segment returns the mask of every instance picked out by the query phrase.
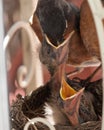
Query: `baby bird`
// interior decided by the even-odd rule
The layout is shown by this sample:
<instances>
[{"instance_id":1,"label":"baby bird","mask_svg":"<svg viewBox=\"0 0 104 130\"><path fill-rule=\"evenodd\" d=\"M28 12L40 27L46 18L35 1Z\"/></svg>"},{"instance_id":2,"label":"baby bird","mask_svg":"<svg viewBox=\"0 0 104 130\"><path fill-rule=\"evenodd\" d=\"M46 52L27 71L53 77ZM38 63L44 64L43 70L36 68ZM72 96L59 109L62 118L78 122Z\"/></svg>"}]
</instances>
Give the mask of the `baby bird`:
<instances>
[{"instance_id":1,"label":"baby bird","mask_svg":"<svg viewBox=\"0 0 104 130\"><path fill-rule=\"evenodd\" d=\"M101 119L102 113L102 84L101 80L96 81L94 82L90 82L86 84L86 86L81 87L81 82L77 80L71 80L67 78L66 77L66 81L64 78L64 82L63 82L60 90L60 94L63 100L64 104L64 111L72 125L76 125L90 121L96 121ZM73 86L71 87L75 89L74 90L78 91L75 95L71 96L68 93L68 88L69 86ZM69 85L66 85L67 84Z\"/></svg>"},{"instance_id":2,"label":"baby bird","mask_svg":"<svg viewBox=\"0 0 104 130\"><path fill-rule=\"evenodd\" d=\"M42 117L47 118L49 113L47 112L47 108L50 108L52 112L52 114L50 115L53 119L54 120L54 124L67 125L71 124L70 123L67 117L63 111L62 110L62 104L59 92L61 84L61 77L63 66L64 65L62 65L55 74L50 80L50 81L45 84L45 85L40 87L32 92L31 95L25 97L24 101L25 101L22 106L22 110L25 116L29 118L30 119L36 117ZM61 107L60 105L61 103Z\"/></svg>"},{"instance_id":3,"label":"baby bird","mask_svg":"<svg viewBox=\"0 0 104 130\"><path fill-rule=\"evenodd\" d=\"M39 0L37 6L36 11L34 12L32 21L31 25L34 30L37 34L42 44L40 51L40 61L47 66L48 69L52 76L54 74L55 70L58 66L60 64L63 62L65 56L62 57L61 60L58 57L62 56L62 51L61 51L63 47L70 39L76 29L79 28L79 9L72 4L68 4L65 0Z\"/></svg>"}]
</instances>

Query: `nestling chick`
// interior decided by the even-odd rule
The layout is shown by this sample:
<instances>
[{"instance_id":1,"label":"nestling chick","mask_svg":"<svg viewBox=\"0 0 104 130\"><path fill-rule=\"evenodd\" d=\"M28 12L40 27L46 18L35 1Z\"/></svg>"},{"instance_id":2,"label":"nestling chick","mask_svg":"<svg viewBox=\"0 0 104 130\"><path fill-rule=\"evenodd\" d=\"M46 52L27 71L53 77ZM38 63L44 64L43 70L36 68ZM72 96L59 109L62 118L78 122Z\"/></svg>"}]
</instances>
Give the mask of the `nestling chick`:
<instances>
[{"instance_id":1,"label":"nestling chick","mask_svg":"<svg viewBox=\"0 0 104 130\"><path fill-rule=\"evenodd\" d=\"M24 115L31 119L31 118L38 117L36 116L41 117L47 117L48 112L47 114L45 110L46 108L46 104L48 104L48 107L49 105L52 111L52 115L49 115L53 117L55 125L56 124L65 125L69 125L70 123L68 119L62 110L61 105L60 107L60 102L62 105L61 99L59 93L60 88L61 84L61 78L63 71L62 72L64 65L61 65L60 68L50 80L50 81L43 86L40 87L32 92L31 95L26 97L25 100L24 104L22 106L22 110L24 113Z\"/></svg>"},{"instance_id":2,"label":"nestling chick","mask_svg":"<svg viewBox=\"0 0 104 130\"><path fill-rule=\"evenodd\" d=\"M37 34L39 38L42 43L42 46L40 52L40 61L48 67L49 71L51 74L52 75L54 74L55 70L58 66L60 64L63 62L64 56L62 53L61 51L63 46L69 41L74 32L73 30L76 30L79 26L78 27L79 21L79 12L78 8L71 4L69 4L64 0L39 0L37 6L36 11L34 12L32 24L31 25ZM61 56L63 55L63 59L62 57L60 61L59 58L61 54Z\"/></svg>"},{"instance_id":3,"label":"nestling chick","mask_svg":"<svg viewBox=\"0 0 104 130\"><path fill-rule=\"evenodd\" d=\"M100 118L102 115L102 84L101 80L90 83L90 82L84 87L82 88L80 80L79 82L74 80L72 80L66 79L68 80L64 81L60 90L60 93L64 103L64 110L69 120L72 124L73 125L79 125L77 124L83 123L89 121L93 121L100 120L99 116ZM71 97L67 94L68 92L68 91L68 86L71 85L75 90L80 91ZM66 83L69 84L69 85L65 85ZM67 93L65 93L66 91L67 91Z\"/></svg>"},{"instance_id":4,"label":"nestling chick","mask_svg":"<svg viewBox=\"0 0 104 130\"><path fill-rule=\"evenodd\" d=\"M102 91L103 93L102 88L102 79L96 80L98 81L94 81L92 82L87 80L87 83L85 78L85 80L81 79L76 78L78 79L76 80L77 79L72 79L75 81L73 83L80 84L78 85L84 87L86 92L89 92L93 95L94 99L93 97L94 101L93 99L93 105L96 113L98 117L102 117ZM68 83L71 84L72 87L72 84L71 80L68 79Z\"/></svg>"},{"instance_id":5,"label":"nestling chick","mask_svg":"<svg viewBox=\"0 0 104 130\"><path fill-rule=\"evenodd\" d=\"M61 96L63 100L64 106L64 111L72 125L77 125L81 123L84 123L88 121L94 121L99 120L99 114L97 113L95 103L98 104L100 104L96 102L100 102L99 101L95 99L97 98L92 92L88 91L88 88L83 88L81 89L80 83L76 82L73 79L72 81L67 79L67 83L65 80L64 83L63 81L62 87L60 91ZM70 84L75 90L80 91L78 92L74 95L71 98L67 93L69 92L65 93L65 91L67 91ZM91 88L90 87L90 83L88 87ZM68 83L69 85L67 85L66 85ZM100 101L101 105L102 103ZM96 85L95 87L97 87Z\"/></svg>"}]
</instances>

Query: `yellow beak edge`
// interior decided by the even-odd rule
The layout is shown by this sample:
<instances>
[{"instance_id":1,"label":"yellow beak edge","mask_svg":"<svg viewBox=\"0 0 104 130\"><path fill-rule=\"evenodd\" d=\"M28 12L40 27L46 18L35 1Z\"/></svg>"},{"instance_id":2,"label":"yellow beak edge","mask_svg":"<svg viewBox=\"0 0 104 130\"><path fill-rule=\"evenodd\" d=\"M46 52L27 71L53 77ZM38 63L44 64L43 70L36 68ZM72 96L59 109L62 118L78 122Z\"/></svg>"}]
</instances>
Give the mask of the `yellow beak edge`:
<instances>
[{"instance_id":1,"label":"yellow beak edge","mask_svg":"<svg viewBox=\"0 0 104 130\"><path fill-rule=\"evenodd\" d=\"M77 93L77 91L75 90L66 82L64 77L62 77L61 89L60 90L60 95L63 100L66 100L70 97Z\"/></svg>"}]
</instances>

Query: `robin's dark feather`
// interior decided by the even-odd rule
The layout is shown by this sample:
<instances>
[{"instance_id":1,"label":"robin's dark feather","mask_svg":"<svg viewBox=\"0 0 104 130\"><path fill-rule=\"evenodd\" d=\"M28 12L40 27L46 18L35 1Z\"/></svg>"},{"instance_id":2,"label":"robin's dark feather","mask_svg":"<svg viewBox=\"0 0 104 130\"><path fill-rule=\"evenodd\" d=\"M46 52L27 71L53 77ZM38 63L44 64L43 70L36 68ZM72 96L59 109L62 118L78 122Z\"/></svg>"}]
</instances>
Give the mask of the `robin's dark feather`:
<instances>
[{"instance_id":1,"label":"robin's dark feather","mask_svg":"<svg viewBox=\"0 0 104 130\"><path fill-rule=\"evenodd\" d=\"M36 15L38 16L40 23L41 26L43 31L47 36L53 45L57 46L63 42L67 36L68 35L69 35L71 31L72 31L76 28L75 26L79 27L78 26L78 21L80 20L76 20L79 18L79 12L77 8L63 0L57 0L59 1L53 0L49 0L45 1L47 0L42 1L44 0L39 0L36 11Z\"/></svg>"},{"instance_id":2,"label":"robin's dark feather","mask_svg":"<svg viewBox=\"0 0 104 130\"><path fill-rule=\"evenodd\" d=\"M62 36L65 29L66 27L66 23L64 15L62 9L63 8L56 3L59 3L54 0L46 0L48 1L39 0L37 7L36 13L38 17L44 33L46 34L52 43L57 45L58 42L62 42L63 38L62 40L62 37L60 37L60 35Z\"/></svg>"}]
</instances>

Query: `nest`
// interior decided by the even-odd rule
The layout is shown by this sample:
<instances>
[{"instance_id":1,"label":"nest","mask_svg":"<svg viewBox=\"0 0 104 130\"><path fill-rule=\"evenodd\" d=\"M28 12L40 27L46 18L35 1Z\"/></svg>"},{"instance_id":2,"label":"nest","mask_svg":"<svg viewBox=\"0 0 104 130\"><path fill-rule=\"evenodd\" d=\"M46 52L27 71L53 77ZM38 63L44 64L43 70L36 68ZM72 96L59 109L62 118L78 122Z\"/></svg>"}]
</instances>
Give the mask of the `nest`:
<instances>
[{"instance_id":1,"label":"nest","mask_svg":"<svg viewBox=\"0 0 104 130\"><path fill-rule=\"evenodd\" d=\"M32 98L36 97L37 92L34 91L32 94L32 95L28 96L22 97L22 95L17 95L17 100L13 102L11 107L10 108L10 115L11 129L19 130L23 130L24 128L24 127L29 120L30 122L32 118L41 117L45 119L44 107L43 103L42 105L37 104L41 107L37 108L33 105L37 105L34 102L34 100L29 102L28 102L29 100L27 99L31 99L31 96L33 97ZM57 130L100 130L101 128L101 120L96 120L98 121L90 121L80 124L76 126L64 126L57 124L54 126L56 129ZM90 82L86 85L91 86L87 89L91 88L92 90L94 85L96 88L92 91L97 97L100 102L99 104L96 103L99 114L102 114L101 108L102 106L102 81L100 78L100 80L92 82ZM49 128L47 126L40 122L37 122L35 125L31 124L28 129L29 130L35 130L35 126L36 126L38 130L49 130ZM78 85L82 83L82 80L77 81L77 80L73 79L75 80L70 80L70 83ZM37 99L35 99L35 102L38 103Z\"/></svg>"}]
</instances>

